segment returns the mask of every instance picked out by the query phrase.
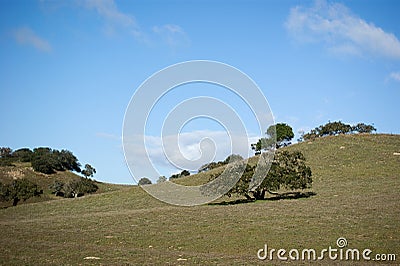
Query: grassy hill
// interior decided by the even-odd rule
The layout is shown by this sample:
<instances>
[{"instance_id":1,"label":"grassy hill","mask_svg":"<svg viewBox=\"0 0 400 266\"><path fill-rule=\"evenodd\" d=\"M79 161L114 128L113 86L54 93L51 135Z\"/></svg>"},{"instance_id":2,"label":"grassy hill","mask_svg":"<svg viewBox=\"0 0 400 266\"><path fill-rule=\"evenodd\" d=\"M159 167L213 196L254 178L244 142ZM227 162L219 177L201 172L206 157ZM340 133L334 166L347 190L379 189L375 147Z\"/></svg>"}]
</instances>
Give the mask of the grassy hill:
<instances>
[{"instance_id":1,"label":"grassy hill","mask_svg":"<svg viewBox=\"0 0 400 266\"><path fill-rule=\"evenodd\" d=\"M68 171L63 171L57 172L53 174L45 174L34 171L31 166L30 162L25 163L17 162L13 162L13 166L0 166L0 182L4 184L10 183L15 179L27 179L38 185L39 188L43 190L43 194L37 197L33 197L29 199L25 202L21 201L19 204L39 202L50 200L59 199L61 197L57 197L52 194L51 193L50 185L54 184L55 180L63 181L65 183L72 180L77 180L81 177L72 172ZM96 193L100 193L113 191L122 189L127 187L127 186L111 184L100 182L96 182L96 184L99 188ZM13 204L10 202L0 202L0 207L8 207Z\"/></svg>"},{"instance_id":2,"label":"grassy hill","mask_svg":"<svg viewBox=\"0 0 400 266\"><path fill-rule=\"evenodd\" d=\"M107 193L91 195L76 199L66 199L29 204L0 210L0 265L60 264L83 265L120 265L124 264L143 265L211 265L261 265L280 264L275 255L273 261L259 261L256 252L267 244L269 249L298 249L313 248L318 252L330 246L335 249L338 237L346 237L349 248L371 249L374 253L397 254L397 264L400 259L400 156L394 154L400 153L400 135L350 135L321 138L311 142L304 142L286 148L292 150L302 150L313 172L313 189L316 195L312 197L288 200L265 200L252 203L219 205L213 204L194 207L178 207L165 204L149 196L138 186ZM197 176L192 176L182 182L200 183L208 179L207 173ZM325 258L324 263L337 264L346 263L364 265L365 261L333 261ZM308 261L292 262L293 265L310 263Z\"/></svg>"}]
</instances>

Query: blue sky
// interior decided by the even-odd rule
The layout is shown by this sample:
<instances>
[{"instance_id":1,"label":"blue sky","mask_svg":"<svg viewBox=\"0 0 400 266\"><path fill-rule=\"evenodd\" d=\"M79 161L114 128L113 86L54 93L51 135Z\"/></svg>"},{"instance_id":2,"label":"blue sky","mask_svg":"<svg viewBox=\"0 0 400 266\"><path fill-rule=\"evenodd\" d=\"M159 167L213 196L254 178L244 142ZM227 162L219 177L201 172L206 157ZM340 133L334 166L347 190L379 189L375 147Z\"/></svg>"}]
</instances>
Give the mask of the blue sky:
<instances>
[{"instance_id":1,"label":"blue sky","mask_svg":"<svg viewBox=\"0 0 400 266\"><path fill-rule=\"evenodd\" d=\"M365 122L374 124L379 132L399 134L400 64L400 2L387 0L355 1L116 1L109 0L41 1L15 1L1 0L0 5L0 98L2 102L0 145L14 148L47 146L52 148L72 150L82 164L91 163L97 170L96 179L116 183L135 183L125 163L121 138L124 113L134 92L149 76L170 65L189 60L212 60L229 64L243 71L255 81L266 96L276 121L289 123L296 133L300 130L307 131L330 120L341 120L348 123ZM154 110L154 122L150 125L148 138L155 147L160 140L158 132L163 118L183 96L209 95L228 101L244 118L249 110L226 91L218 91L211 86L193 85L188 95L171 92ZM219 123L203 120L189 124L182 130L187 136L183 153L195 156L197 146L201 132L214 136L219 144L226 140ZM161 150L153 154L162 174L167 176L179 170L163 165ZM225 145L215 159L224 159Z\"/></svg>"}]
</instances>

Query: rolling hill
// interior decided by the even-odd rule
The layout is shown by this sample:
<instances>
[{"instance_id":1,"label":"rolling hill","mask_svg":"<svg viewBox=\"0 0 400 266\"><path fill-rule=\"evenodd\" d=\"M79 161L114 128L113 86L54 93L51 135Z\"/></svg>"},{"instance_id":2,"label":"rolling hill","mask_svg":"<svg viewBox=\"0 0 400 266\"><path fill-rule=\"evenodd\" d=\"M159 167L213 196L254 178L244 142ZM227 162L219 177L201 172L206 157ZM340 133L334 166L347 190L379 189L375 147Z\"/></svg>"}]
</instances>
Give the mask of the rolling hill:
<instances>
[{"instance_id":1,"label":"rolling hill","mask_svg":"<svg viewBox=\"0 0 400 266\"><path fill-rule=\"evenodd\" d=\"M10 183L14 180L23 178L28 180L38 185L39 189L43 190L43 194L39 196L30 198L26 201L22 201L18 204L40 202L49 200L62 199L52 194L50 187L56 180L61 181L65 183L72 180L77 180L81 178L81 177L73 172L69 171L59 171L53 174L45 174L38 172L34 171L32 167L30 162L20 163L22 162L14 162L12 166L0 166L0 183L6 184ZM113 191L126 188L128 186L122 185L110 184L96 181L96 184L99 188L96 193L101 193ZM6 207L13 206L11 202L0 202L0 207Z\"/></svg>"},{"instance_id":2,"label":"rolling hill","mask_svg":"<svg viewBox=\"0 0 400 266\"><path fill-rule=\"evenodd\" d=\"M267 200L237 204L211 204L193 207L181 207L168 205L153 198L136 186L105 193L90 195L75 199L65 199L27 204L0 210L0 265L121 265L125 264L136 265L261 265L280 264L279 259L260 261L256 252L267 244L269 249L314 249L318 251L330 247L337 248L336 241L341 237L346 239L348 248L362 250L368 248L375 254L396 254L397 264L400 259L400 155L400 135L373 134L369 135L346 135L322 138L289 146L284 149L303 151L313 173L313 191L316 195L311 197L287 200ZM185 183L201 183L208 179L207 173L188 177L179 181ZM326 255L323 263L338 264L364 265L367 261L348 261L330 260ZM291 261L294 265L310 263L304 261ZM225 198L219 201L229 201Z\"/></svg>"}]
</instances>

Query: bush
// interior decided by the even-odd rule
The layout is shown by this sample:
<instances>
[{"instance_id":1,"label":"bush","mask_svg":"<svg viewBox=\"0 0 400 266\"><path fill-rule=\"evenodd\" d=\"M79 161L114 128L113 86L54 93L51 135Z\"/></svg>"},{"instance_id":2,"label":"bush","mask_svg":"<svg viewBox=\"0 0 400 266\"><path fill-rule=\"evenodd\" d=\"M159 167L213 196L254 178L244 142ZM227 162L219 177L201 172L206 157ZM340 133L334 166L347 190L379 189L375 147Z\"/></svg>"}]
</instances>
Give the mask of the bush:
<instances>
[{"instance_id":1,"label":"bush","mask_svg":"<svg viewBox=\"0 0 400 266\"><path fill-rule=\"evenodd\" d=\"M38 196L44 192L41 190L39 190L38 186L34 183L26 179L16 179L18 180L14 180L11 184L7 185L1 184L0 182L0 199L3 201L8 201L12 200L13 202L13 206L16 206L20 200L24 201L32 197L37 196Z\"/></svg>"},{"instance_id":2,"label":"bush","mask_svg":"<svg viewBox=\"0 0 400 266\"><path fill-rule=\"evenodd\" d=\"M87 193L93 193L97 191L98 187L94 181L90 179L81 177L79 179L70 181L68 183L64 183L58 180L55 181L50 187L51 190L52 188L52 193L56 195L57 196L61 196L66 198L70 198L79 197Z\"/></svg>"},{"instance_id":3,"label":"bush","mask_svg":"<svg viewBox=\"0 0 400 266\"><path fill-rule=\"evenodd\" d=\"M143 178L141 178L138 183L138 185L142 186L143 185L147 185L152 184L151 180L145 177Z\"/></svg>"},{"instance_id":4,"label":"bush","mask_svg":"<svg viewBox=\"0 0 400 266\"><path fill-rule=\"evenodd\" d=\"M16 150L12 153L12 157L13 157L21 162L31 162L32 158L32 156L33 152L28 148L22 148L17 150Z\"/></svg>"}]
</instances>

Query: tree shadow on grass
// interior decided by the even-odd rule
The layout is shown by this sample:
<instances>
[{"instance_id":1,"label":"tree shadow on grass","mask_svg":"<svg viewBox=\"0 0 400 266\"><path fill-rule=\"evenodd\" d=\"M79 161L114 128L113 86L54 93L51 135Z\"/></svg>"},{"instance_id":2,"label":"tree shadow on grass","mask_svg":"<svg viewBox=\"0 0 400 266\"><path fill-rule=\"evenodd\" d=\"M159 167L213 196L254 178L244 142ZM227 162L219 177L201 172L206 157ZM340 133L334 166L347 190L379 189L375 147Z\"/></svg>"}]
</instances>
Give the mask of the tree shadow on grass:
<instances>
[{"instance_id":1,"label":"tree shadow on grass","mask_svg":"<svg viewBox=\"0 0 400 266\"><path fill-rule=\"evenodd\" d=\"M310 192L287 192L283 193L275 194L272 196L261 200L249 199L240 199L229 201L225 201L213 203L209 203L208 205L233 205L247 203L252 203L258 201L268 201L287 200L305 198L309 198L309 197L317 195L318 194L312 191L308 191Z\"/></svg>"},{"instance_id":2,"label":"tree shadow on grass","mask_svg":"<svg viewBox=\"0 0 400 266\"><path fill-rule=\"evenodd\" d=\"M292 199L307 198L317 195L315 192L311 191L307 192L288 192L274 195L274 196L264 199L265 200L270 201L283 200L288 199L288 200Z\"/></svg>"}]
</instances>

